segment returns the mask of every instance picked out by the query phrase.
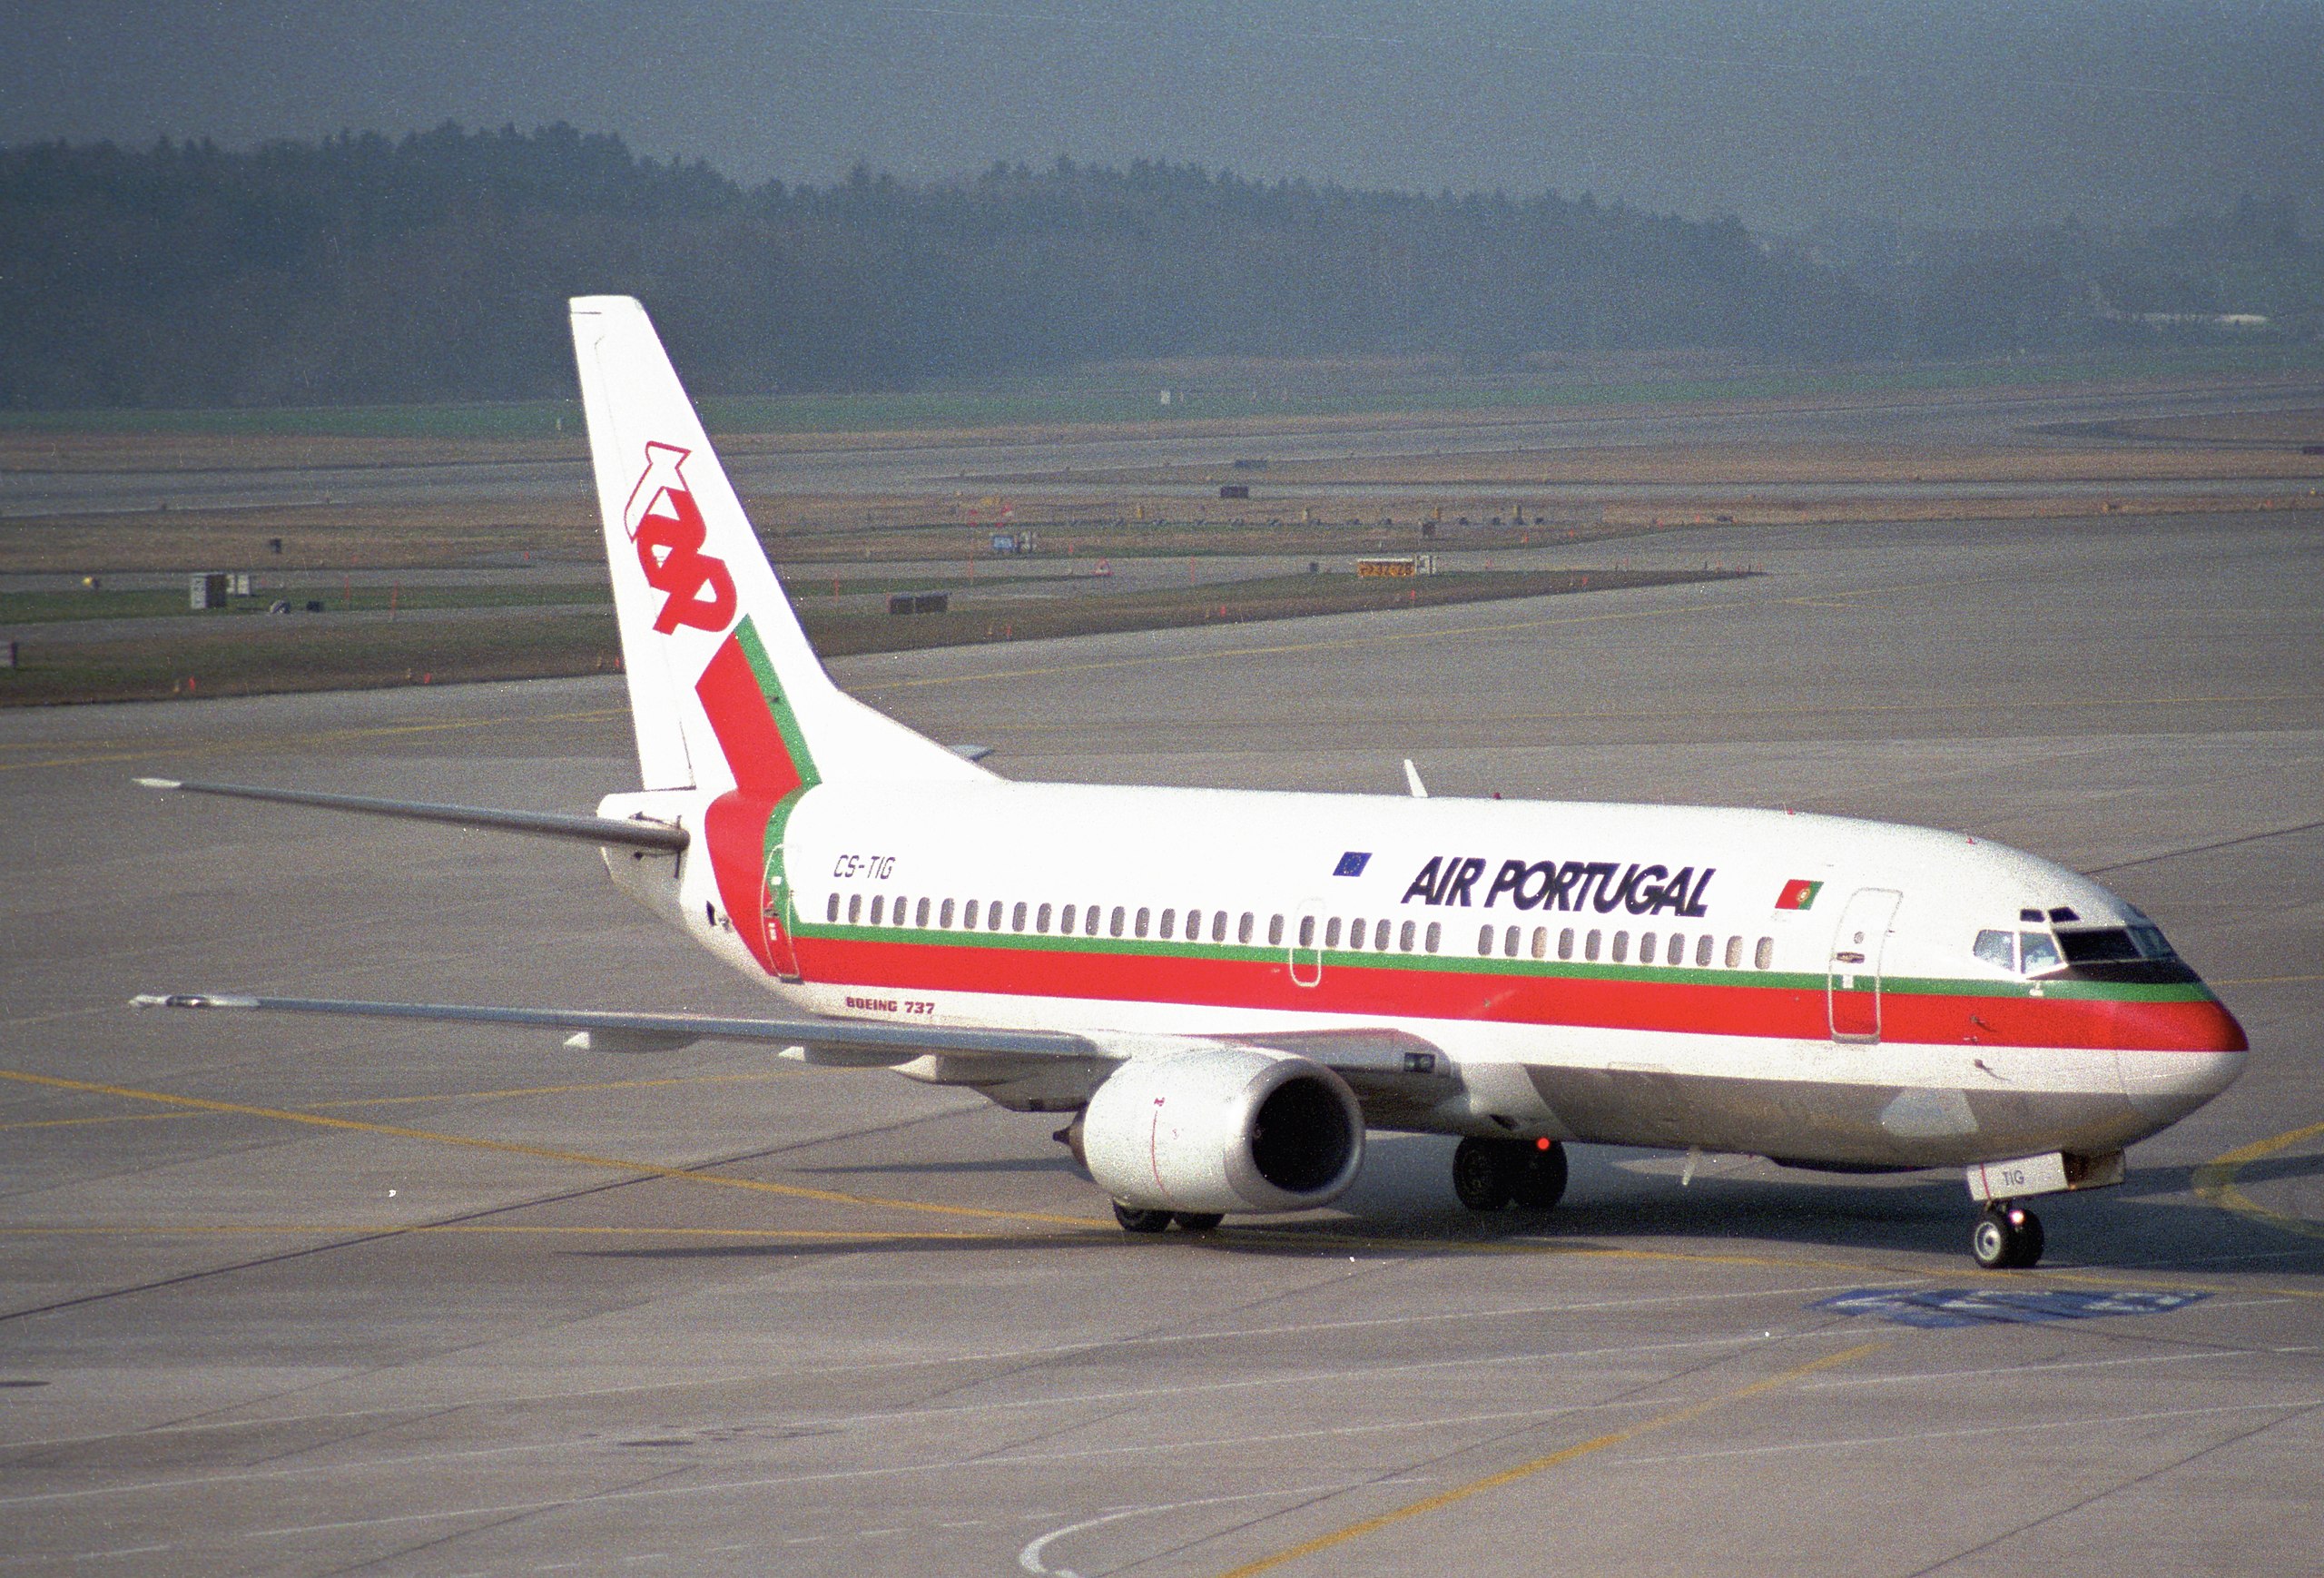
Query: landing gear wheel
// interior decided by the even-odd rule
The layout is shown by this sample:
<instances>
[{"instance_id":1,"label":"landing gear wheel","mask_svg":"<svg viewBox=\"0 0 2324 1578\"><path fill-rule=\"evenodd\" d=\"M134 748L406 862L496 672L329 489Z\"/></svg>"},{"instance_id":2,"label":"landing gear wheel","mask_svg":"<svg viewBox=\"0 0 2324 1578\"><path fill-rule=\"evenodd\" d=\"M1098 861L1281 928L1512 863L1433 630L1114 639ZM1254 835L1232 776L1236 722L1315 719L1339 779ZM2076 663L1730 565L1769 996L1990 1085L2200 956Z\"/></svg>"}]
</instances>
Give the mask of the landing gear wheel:
<instances>
[{"instance_id":1,"label":"landing gear wheel","mask_svg":"<svg viewBox=\"0 0 2324 1578\"><path fill-rule=\"evenodd\" d=\"M1493 1211L1508 1206L1515 1197L1508 1141L1471 1138L1462 1139L1452 1155L1452 1180L1455 1192L1462 1204L1472 1211Z\"/></svg>"},{"instance_id":2,"label":"landing gear wheel","mask_svg":"<svg viewBox=\"0 0 2324 1578\"><path fill-rule=\"evenodd\" d=\"M1117 1201L1113 1205L1114 1213L1120 1227L1128 1233L1158 1234L1167 1229L1172 1218L1172 1213L1167 1210L1140 1208Z\"/></svg>"},{"instance_id":3,"label":"landing gear wheel","mask_svg":"<svg viewBox=\"0 0 2324 1578\"><path fill-rule=\"evenodd\" d=\"M1512 1196L1516 1206L1529 1210L1547 1210L1556 1206L1563 1195L1568 1180L1568 1161L1561 1143L1528 1142L1513 1156L1510 1179Z\"/></svg>"},{"instance_id":4,"label":"landing gear wheel","mask_svg":"<svg viewBox=\"0 0 2324 1578\"><path fill-rule=\"evenodd\" d=\"M1174 1212L1172 1217L1177 1227L1186 1232L1206 1233L1216 1229L1223 1223L1224 1213L1211 1212Z\"/></svg>"},{"instance_id":5,"label":"landing gear wheel","mask_svg":"<svg viewBox=\"0 0 2324 1578\"><path fill-rule=\"evenodd\" d=\"M2040 1219L2031 1211L2013 1204L1995 1204L1982 1214L1971 1234L1971 1256L1985 1270L2029 1268L2037 1264L2045 1245Z\"/></svg>"}]
</instances>

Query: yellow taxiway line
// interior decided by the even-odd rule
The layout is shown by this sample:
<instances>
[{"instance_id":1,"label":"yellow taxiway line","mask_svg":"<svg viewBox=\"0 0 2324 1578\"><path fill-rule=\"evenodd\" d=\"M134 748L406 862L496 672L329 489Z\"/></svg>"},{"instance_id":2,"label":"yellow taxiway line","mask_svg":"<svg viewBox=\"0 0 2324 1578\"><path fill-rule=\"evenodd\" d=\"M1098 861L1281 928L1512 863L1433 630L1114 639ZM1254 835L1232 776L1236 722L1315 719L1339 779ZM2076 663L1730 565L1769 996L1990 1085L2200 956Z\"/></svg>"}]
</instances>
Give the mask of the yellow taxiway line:
<instances>
[{"instance_id":1,"label":"yellow taxiway line","mask_svg":"<svg viewBox=\"0 0 2324 1578\"><path fill-rule=\"evenodd\" d=\"M2310 1139L2324 1137L2324 1121L2299 1128L2230 1150L2195 1169L2191 1181L2194 1191L2209 1203L2261 1224L2302 1236L2324 1238L2324 1224L2270 1208L2250 1198L2236 1183L2236 1174L2245 1165Z\"/></svg>"}]
</instances>

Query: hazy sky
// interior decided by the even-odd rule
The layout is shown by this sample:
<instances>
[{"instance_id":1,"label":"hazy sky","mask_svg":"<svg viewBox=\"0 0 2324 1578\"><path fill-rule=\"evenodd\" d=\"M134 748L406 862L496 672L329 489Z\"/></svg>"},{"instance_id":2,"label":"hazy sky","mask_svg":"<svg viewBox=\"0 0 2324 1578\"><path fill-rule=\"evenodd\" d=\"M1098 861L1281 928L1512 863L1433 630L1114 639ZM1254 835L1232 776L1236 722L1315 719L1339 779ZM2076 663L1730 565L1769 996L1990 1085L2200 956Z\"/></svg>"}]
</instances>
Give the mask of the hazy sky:
<instances>
[{"instance_id":1,"label":"hazy sky","mask_svg":"<svg viewBox=\"0 0 2324 1578\"><path fill-rule=\"evenodd\" d=\"M858 160L901 173L940 176L1007 161L1173 159L1245 173L1412 188L1590 191L1640 206L1790 229L1843 212L1920 222L1980 223L2078 213L2095 221L2165 219L2249 192L2299 197L2309 224L2324 223L2324 3L1983 0L1628 0L1624 4L1465 0L1407 5L1262 0L954 0L948 4L749 4L734 0L511 5L494 0L240 1L174 5L15 0L0 65L0 141L208 135L230 146L337 131L557 122L622 133L641 153L705 159L737 179L832 180Z\"/></svg>"}]
</instances>

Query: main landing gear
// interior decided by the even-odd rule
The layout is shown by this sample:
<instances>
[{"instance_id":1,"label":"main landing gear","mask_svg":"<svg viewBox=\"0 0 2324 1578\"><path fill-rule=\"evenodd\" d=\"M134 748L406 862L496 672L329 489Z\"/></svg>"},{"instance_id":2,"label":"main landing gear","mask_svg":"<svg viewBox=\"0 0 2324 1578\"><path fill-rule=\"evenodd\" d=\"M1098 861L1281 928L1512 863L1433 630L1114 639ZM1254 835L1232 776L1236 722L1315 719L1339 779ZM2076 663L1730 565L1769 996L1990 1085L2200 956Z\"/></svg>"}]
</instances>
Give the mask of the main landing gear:
<instances>
[{"instance_id":1,"label":"main landing gear","mask_svg":"<svg viewBox=\"0 0 2324 1578\"><path fill-rule=\"evenodd\" d=\"M1563 1194L1568 1176L1567 1159L1561 1143L1546 1139L1529 1140L1471 1138L1461 1140L1452 1159L1452 1182L1461 1203L1474 1211L1498 1210L1512 1204L1528 1210L1544 1210L1555 1206Z\"/></svg>"},{"instance_id":2,"label":"main landing gear","mask_svg":"<svg viewBox=\"0 0 2324 1578\"><path fill-rule=\"evenodd\" d=\"M1223 1220L1223 1213L1199 1212L1175 1212L1166 1209L1136 1208L1116 1200L1113 1208L1118 1224L1125 1231L1145 1234L1160 1234L1175 1222L1182 1230L1192 1232L1209 1232L1218 1228Z\"/></svg>"},{"instance_id":3,"label":"main landing gear","mask_svg":"<svg viewBox=\"0 0 2324 1578\"><path fill-rule=\"evenodd\" d=\"M1994 1201L1982 1213L1971 1234L1971 1254L1980 1267L1990 1270L2030 1268L2038 1263L2044 1246L2043 1232L2039 1218L2014 1201Z\"/></svg>"}]
</instances>

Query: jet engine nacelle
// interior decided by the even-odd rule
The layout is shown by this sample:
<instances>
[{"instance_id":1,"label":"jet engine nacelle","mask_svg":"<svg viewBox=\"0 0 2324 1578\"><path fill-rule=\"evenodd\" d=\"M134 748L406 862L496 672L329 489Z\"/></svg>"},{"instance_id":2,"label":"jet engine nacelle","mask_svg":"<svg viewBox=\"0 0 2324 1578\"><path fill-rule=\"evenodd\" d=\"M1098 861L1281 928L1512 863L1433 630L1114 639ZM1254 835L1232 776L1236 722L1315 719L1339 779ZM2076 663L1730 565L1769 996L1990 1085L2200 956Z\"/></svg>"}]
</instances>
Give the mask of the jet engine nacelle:
<instances>
[{"instance_id":1,"label":"jet engine nacelle","mask_svg":"<svg viewBox=\"0 0 2324 1578\"><path fill-rule=\"evenodd\" d=\"M1357 1101L1344 1079L1308 1058L1253 1048L1222 1046L1133 1059L1120 1066L1093 1094L1081 1121L1081 1149L1091 1174L1118 1202L1142 1208L1198 1213L1292 1210L1325 1205L1351 1185L1362 1163L1364 1125Z\"/></svg>"}]
</instances>

